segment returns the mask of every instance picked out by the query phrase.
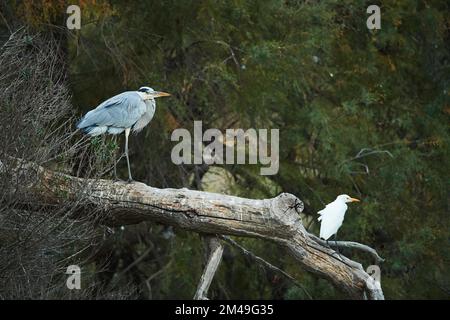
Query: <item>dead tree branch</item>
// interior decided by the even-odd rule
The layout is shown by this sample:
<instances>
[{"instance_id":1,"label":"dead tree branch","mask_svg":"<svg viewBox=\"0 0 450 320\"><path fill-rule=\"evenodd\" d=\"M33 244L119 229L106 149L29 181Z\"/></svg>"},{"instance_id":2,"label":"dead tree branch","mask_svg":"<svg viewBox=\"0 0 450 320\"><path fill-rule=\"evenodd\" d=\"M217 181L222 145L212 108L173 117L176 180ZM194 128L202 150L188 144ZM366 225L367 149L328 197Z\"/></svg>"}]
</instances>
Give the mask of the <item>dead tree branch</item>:
<instances>
[{"instance_id":1,"label":"dead tree branch","mask_svg":"<svg viewBox=\"0 0 450 320\"><path fill-rule=\"evenodd\" d=\"M58 207L69 199L84 198L74 211L81 216L86 215L94 209L101 211L102 223L108 225L119 225L134 224L144 221L150 221L172 226L199 233L245 236L269 240L287 248L289 252L304 269L329 280L334 286L347 294L350 298L363 299L365 291L370 299L384 299L382 289L367 285L369 276L360 264L345 257L341 260L332 249L321 244L305 230L297 210L301 201L292 194L283 193L272 199L255 200L220 194L182 189L158 189L139 183L130 184L105 180L82 179L48 170L35 164L19 160L13 161L8 160L0 163L0 170L6 170L13 173L19 181L31 181L28 177L33 176L34 184L26 184L26 192L19 198L27 204L38 201L43 205Z\"/></svg>"}]
</instances>

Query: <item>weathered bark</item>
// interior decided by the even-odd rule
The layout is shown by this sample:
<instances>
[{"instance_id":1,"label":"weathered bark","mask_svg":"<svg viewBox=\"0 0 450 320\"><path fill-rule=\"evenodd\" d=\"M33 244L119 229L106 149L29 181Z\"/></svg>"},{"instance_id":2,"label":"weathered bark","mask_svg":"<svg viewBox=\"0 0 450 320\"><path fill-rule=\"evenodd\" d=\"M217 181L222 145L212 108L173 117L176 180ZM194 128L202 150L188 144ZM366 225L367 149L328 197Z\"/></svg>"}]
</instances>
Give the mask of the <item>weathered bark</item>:
<instances>
[{"instance_id":1,"label":"weathered bark","mask_svg":"<svg viewBox=\"0 0 450 320\"><path fill-rule=\"evenodd\" d=\"M296 259L303 268L331 281L338 288L346 293L350 298L363 299L367 296L371 299L383 299L382 288L374 289L367 285L369 277L360 264L345 257L341 260L335 251L317 242L314 237L307 232L297 211L302 211L303 203L292 194L283 193L274 198L257 200L219 194L182 189L158 189L138 182L130 184L105 180L83 179L51 171L30 163L16 160L5 164L0 163L0 168L13 172L19 181L30 181L29 176L35 176L34 183L27 185L26 192L20 197L24 202L33 203L37 199L43 204L57 206L71 199L80 199L77 210L80 215L91 212L93 208L101 210L103 223L109 225L119 225L134 224L143 221L152 221L200 233L232 235L258 238L273 241L289 249L290 254Z\"/></svg>"}]
</instances>

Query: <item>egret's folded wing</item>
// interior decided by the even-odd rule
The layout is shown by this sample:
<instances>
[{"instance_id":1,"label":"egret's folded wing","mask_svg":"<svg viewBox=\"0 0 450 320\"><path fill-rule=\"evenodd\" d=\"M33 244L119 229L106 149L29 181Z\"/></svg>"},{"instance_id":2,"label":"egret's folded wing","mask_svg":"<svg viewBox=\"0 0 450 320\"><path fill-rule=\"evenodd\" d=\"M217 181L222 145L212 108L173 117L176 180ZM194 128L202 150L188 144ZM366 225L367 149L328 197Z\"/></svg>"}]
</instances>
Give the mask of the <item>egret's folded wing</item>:
<instances>
[{"instance_id":1,"label":"egret's folded wing","mask_svg":"<svg viewBox=\"0 0 450 320\"><path fill-rule=\"evenodd\" d=\"M317 212L320 216L319 216L317 220L320 221L322 220L323 216L326 212L326 206L325 208Z\"/></svg>"},{"instance_id":2,"label":"egret's folded wing","mask_svg":"<svg viewBox=\"0 0 450 320\"><path fill-rule=\"evenodd\" d=\"M319 218L318 216L318 221L321 221L324 216L328 211L329 213L330 208L332 207L331 204L327 204L325 208L317 212L320 216Z\"/></svg>"},{"instance_id":3,"label":"egret's folded wing","mask_svg":"<svg viewBox=\"0 0 450 320\"><path fill-rule=\"evenodd\" d=\"M321 215L325 214L328 210L329 208L330 210L331 204L327 204L324 209L321 210L317 212L317 213Z\"/></svg>"}]
</instances>

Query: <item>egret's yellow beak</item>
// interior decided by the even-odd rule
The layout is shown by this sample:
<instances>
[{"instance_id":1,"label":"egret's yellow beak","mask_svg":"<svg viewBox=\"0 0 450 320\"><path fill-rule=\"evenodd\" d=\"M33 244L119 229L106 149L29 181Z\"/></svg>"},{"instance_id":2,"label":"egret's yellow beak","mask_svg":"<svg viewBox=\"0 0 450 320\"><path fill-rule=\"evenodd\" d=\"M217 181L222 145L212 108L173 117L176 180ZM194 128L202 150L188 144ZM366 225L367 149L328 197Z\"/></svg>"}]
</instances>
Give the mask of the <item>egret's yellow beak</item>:
<instances>
[{"instance_id":1,"label":"egret's yellow beak","mask_svg":"<svg viewBox=\"0 0 450 320\"><path fill-rule=\"evenodd\" d=\"M351 200L351 202L360 202L360 200L356 198L350 198Z\"/></svg>"},{"instance_id":2,"label":"egret's yellow beak","mask_svg":"<svg viewBox=\"0 0 450 320\"><path fill-rule=\"evenodd\" d=\"M155 97L161 97L170 96L170 94L165 92L156 92L154 96Z\"/></svg>"}]
</instances>

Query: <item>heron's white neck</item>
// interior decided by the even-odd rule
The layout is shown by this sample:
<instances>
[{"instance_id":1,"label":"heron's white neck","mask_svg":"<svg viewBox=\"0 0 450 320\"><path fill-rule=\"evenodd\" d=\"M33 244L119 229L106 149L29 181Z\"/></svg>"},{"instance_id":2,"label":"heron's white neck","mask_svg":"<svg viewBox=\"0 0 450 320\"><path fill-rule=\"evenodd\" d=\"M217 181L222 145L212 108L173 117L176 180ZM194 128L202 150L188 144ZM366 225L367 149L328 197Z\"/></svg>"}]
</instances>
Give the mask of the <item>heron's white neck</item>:
<instances>
[{"instance_id":1,"label":"heron's white neck","mask_svg":"<svg viewBox=\"0 0 450 320\"><path fill-rule=\"evenodd\" d=\"M142 100L146 101L147 100L154 100L152 99L154 98L149 95L143 92L137 91L136 92L142 99Z\"/></svg>"},{"instance_id":2,"label":"heron's white neck","mask_svg":"<svg viewBox=\"0 0 450 320\"><path fill-rule=\"evenodd\" d=\"M140 96L142 100L145 100L145 94L142 92L136 91L136 93Z\"/></svg>"}]
</instances>

